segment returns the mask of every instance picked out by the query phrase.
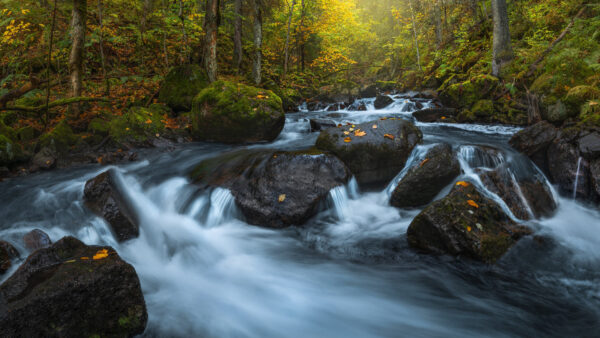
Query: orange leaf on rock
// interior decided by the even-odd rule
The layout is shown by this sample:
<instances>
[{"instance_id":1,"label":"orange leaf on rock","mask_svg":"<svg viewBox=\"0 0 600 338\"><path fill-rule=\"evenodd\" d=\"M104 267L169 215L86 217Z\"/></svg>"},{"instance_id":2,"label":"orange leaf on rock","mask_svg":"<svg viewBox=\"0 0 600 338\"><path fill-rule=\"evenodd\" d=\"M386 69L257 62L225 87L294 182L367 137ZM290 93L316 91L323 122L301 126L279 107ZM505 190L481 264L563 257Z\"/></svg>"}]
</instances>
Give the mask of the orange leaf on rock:
<instances>
[{"instance_id":1,"label":"orange leaf on rock","mask_svg":"<svg viewBox=\"0 0 600 338\"><path fill-rule=\"evenodd\" d=\"M384 134L384 138L389 138L387 139L394 140L395 138L395 136L390 134Z\"/></svg>"},{"instance_id":2,"label":"orange leaf on rock","mask_svg":"<svg viewBox=\"0 0 600 338\"><path fill-rule=\"evenodd\" d=\"M456 185L464 187L468 187L470 184L468 182L462 181L460 181L456 183Z\"/></svg>"},{"instance_id":3,"label":"orange leaf on rock","mask_svg":"<svg viewBox=\"0 0 600 338\"><path fill-rule=\"evenodd\" d=\"M467 231L470 232L472 231L472 228L469 226L467 226Z\"/></svg>"},{"instance_id":4,"label":"orange leaf on rock","mask_svg":"<svg viewBox=\"0 0 600 338\"><path fill-rule=\"evenodd\" d=\"M420 163L420 167L421 167L429 161L429 159L427 158Z\"/></svg>"},{"instance_id":5,"label":"orange leaf on rock","mask_svg":"<svg viewBox=\"0 0 600 338\"><path fill-rule=\"evenodd\" d=\"M373 129L377 129L378 127L376 124L372 126Z\"/></svg>"},{"instance_id":6,"label":"orange leaf on rock","mask_svg":"<svg viewBox=\"0 0 600 338\"><path fill-rule=\"evenodd\" d=\"M355 131L354 135L358 137L362 137L366 135L366 132L358 130L356 131Z\"/></svg>"},{"instance_id":7,"label":"orange leaf on rock","mask_svg":"<svg viewBox=\"0 0 600 338\"><path fill-rule=\"evenodd\" d=\"M100 250L93 256L93 260L98 260L103 259L107 257L108 257L108 251L107 249L104 249Z\"/></svg>"},{"instance_id":8,"label":"orange leaf on rock","mask_svg":"<svg viewBox=\"0 0 600 338\"><path fill-rule=\"evenodd\" d=\"M479 208L479 206L476 202L472 200L468 200L467 203L471 206L477 208Z\"/></svg>"},{"instance_id":9,"label":"orange leaf on rock","mask_svg":"<svg viewBox=\"0 0 600 338\"><path fill-rule=\"evenodd\" d=\"M285 194L281 194L280 196L279 194L278 201L279 203L283 203L285 201L286 197L286 195Z\"/></svg>"},{"instance_id":10,"label":"orange leaf on rock","mask_svg":"<svg viewBox=\"0 0 600 338\"><path fill-rule=\"evenodd\" d=\"M344 142L348 143L352 141L353 140L349 137L346 137L344 140Z\"/></svg>"}]
</instances>

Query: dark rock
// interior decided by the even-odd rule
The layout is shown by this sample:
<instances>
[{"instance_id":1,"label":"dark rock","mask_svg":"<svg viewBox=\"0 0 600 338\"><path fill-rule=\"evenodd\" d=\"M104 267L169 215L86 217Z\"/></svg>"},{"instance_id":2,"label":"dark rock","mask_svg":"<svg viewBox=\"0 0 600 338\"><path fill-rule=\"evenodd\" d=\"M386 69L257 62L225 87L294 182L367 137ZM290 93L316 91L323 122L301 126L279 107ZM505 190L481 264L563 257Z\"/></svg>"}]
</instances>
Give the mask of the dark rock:
<instances>
[{"instance_id":1,"label":"dark rock","mask_svg":"<svg viewBox=\"0 0 600 338\"><path fill-rule=\"evenodd\" d=\"M390 202L392 206L401 207L415 207L427 204L445 187L453 181L461 172L460 165L450 145L448 144L441 144L435 146L427 152L425 160L418 165L410 169L394 190L392 194Z\"/></svg>"},{"instance_id":2,"label":"dark rock","mask_svg":"<svg viewBox=\"0 0 600 338\"><path fill-rule=\"evenodd\" d=\"M49 147L43 147L33 158L32 163L32 167L36 170L42 169L43 170L48 170L54 168L56 165L57 154Z\"/></svg>"},{"instance_id":3,"label":"dark rock","mask_svg":"<svg viewBox=\"0 0 600 338\"><path fill-rule=\"evenodd\" d=\"M329 128L337 127L337 125L334 121L330 120L320 119L310 119L311 132L320 131Z\"/></svg>"},{"instance_id":4,"label":"dark rock","mask_svg":"<svg viewBox=\"0 0 600 338\"><path fill-rule=\"evenodd\" d=\"M580 156L576 147L561 137L559 137L551 144L547 151L549 172L552 182L558 185L559 191L564 194L572 195L576 189L576 194L579 198L586 199L589 197L589 181L587 173L589 166L588 161ZM577 179L577 187L574 186Z\"/></svg>"},{"instance_id":5,"label":"dark rock","mask_svg":"<svg viewBox=\"0 0 600 338\"><path fill-rule=\"evenodd\" d=\"M414 95L414 98L429 99L437 99L438 95L438 93L434 90L424 90Z\"/></svg>"},{"instance_id":6,"label":"dark rock","mask_svg":"<svg viewBox=\"0 0 600 338\"><path fill-rule=\"evenodd\" d=\"M353 128L349 126L329 129L322 131L316 142L317 148L333 153L345 163L356 177L358 182L363 185L385 185L401 171L414 147L422 141L422 132L409 121L388 119L373 121L357 125ZM356 136L355 132L359 129L367 134L361 137ZM349 131L349 136L343 133ZM346 143L347 138L352 141ZM376 130L372 127L377 124Z\"/></svg>"},{"instance_id":7,"label":"dark rock","mask_svg":"<svg viewBox=\"0 0 600 338\"><path fill-rule=\"evenodd\" d=\"M551 216L557 207L551 192L544 182L534 176L522 181L517 181L514 175L512 175L506 162L494 170L490 171L488 170L482 171L479 175L484 186L492 192L499 196L507 205L515 217L524 220L529 220L533 217L537 218Z\"/></svg>"},{"instance_id":8,"label":"dark rock","mask_svg":"<svg viewBox=\"0 0 600 338\"><path fill-rule=\"evenodd\" d=\"M138 277L133 267L122 260L111 247L88 246L73 237L65 237L50 247L39 250L30 255L15 273L0 286L0 336L7 337L130 337L143 333L147 322L147 312ZM107 256L99 259L93 257L105 249Z\"/></svg>"},{"instance_id":9,"label":"dark rock","mask_svg":"<svg viewBox=\"0 0 600 338\"><path fill-rule=\"evenodd\" d=\"M118 241L122 242L139 236L139 224L134 209L120 185L117 173L111 169L88 181L85 186L84 191L84 201L87 207L95 213L105 219L110 225Z\"/></svg>"},{"instance_id":10,"label":"dark rock","mask_svg":"<svg viewBox=\"0 0 600 338\"><path fill-rule=\"evenodd\" d=\"M356 107L356 111L367 111L367 108L365 104L363 103L361 103Z\"/></svg>"},{"instance_id":11,"label":"dark rock","mask_svg":"<svg viewBox=\"0 0 600 338\"><path fill-rule=\"evenodd\" d=\"M600 133L594 132L583 137L579 139L579 150L581 155L589 159L594 159L600 157Z\"/></svg>"},{"instance_id":12,"label":"dark rock","mask_svg":"<svg viewBox=\"0 0 600 338\"><path fill-rule=\"evenodd\" d=\"M375 109L382 109L388 106L394 102L394 100L390 97L386 95L379 95L374 102L374 105Z\"/></svg>"},{"instance_id":13,"label":"dark rock","mask_svg":"<svg viewBox=\"0 0 600 338\"><path fill-rule=\"evenodd\" d=\"M494 263L522 237L531 233L530 230L513 222L493 201L481 195L473 185L467 182L466 186L456 185L448 196L431 204L414 219L407 230L407 240L412 247L433 253L465 256L488 263Z\"/></svg>"},{"instance_id":14,"label":"dark rock","mask_svg":"<svg viewBox=\"0 0 600 338\"><path fill-rule=\"evenodd\" d=\"M35 229L24 235L23 240L26 248L30 251L35 251L42 248L45 248L51 245L52 243L48 235L40 229Z\"/></svg>"},{"instance_id":15,"label":"dark rock","mask_svg":"<svg viewBox=\"0 0 600 338\"><path fill-rule=\"evenodd\" d=\"M590 177L592 193L596 195L595 196L596 202L600 201L600 159L596 159L598 160L593 161L590 166Z\"/></svg>"},{"instance_id":16,"label":"dark rock","mask_svg":"<svg viewBox=\"0 0 600 338\"><path fill-rule=\"evenodd\" d=\"M376 97L378 93L377 86L378 85L374 84L367 87L360 91L360 98L371 98Z\"/></svg>"},{"instance_id":17,"label":"dark rock","mask_svg":"<svg viewBox=\"0 0 600 338\"><path fill-rule=\"evenodd\" d=\"M331 118L342 118L343 116L343 114L339 113L329 113L331 114L327 114L326 117Z\"/></svg>"},{"instance_id":18,"label":"dark rock","mask_svg":"<svg viewBox=\"0 0 600 338\"><path fill-rule=\"evenodd\" d=\"M420 122L436 122L441 120L445 120L447 118L451 118L455 117L456 109L452 108L427 108L429 109L424 109L417 111L413 113L413 117Z\"/></svg>"},{"instance_id":19,"label":"dark rock","mask_svg":"<svg viewBox=\"0 0 600 338\"><path fill-rule=\"evenodd\" d=\"M4 274L12 265L12 260L19 258L19 254L17 250L9 243L5 241L0 241L0 275Z\"/></svg>"},{"instance_id":20,"label":"dark rock","mask_svg":"<svg viewBox=\"0 0 600 338\"><path fill-rule=\"evenodd\" d=\"M204 187L222 187L230 189L237 205L249 224L273 228L282 228L292 225L301 225L318 212L319 205L327 198L330 190L347 183L351 177L351 173L341 160L331 155L314 150L292 152L254 151L243 150L225 154L213 159L205 160L192 173L193 180Z\"/></svg>"},{"instance_id":21,"label":"dark rock","mask_svg":"<svg viewBox=\"0 0 600 338\"><path fill-rule=\"evenodd\" d=\"M546 154L546 151L558 134L558 130L551 124L545 121L542 121L520 131L513 136L509 142L512 147L530 157L535 164L545 172L548 172L548 166Z\"/></svg>"}]
</instances>

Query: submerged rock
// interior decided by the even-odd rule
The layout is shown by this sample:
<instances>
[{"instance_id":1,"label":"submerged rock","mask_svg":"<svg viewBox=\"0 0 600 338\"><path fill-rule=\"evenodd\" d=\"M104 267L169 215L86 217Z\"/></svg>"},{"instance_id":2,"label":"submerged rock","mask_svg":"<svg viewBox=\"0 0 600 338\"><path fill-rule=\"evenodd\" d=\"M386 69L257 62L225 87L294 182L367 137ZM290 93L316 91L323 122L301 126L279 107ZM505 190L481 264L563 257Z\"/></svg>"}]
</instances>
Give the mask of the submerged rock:
<instances>
[{"instance_id":1,"label":"submerged rock","mask_svg":"<svg viewBox=\"0 0 600 338\"><path fill-rule=\"evenodd\" d=\"M25 246L28 250L32 252L37 250L43 248L49 247L52 243L52 242L47 234L41 230L35 229L24 235L23 239Z\"/></svg>"},{"instance_id":2,"label":"submerged rock","mask_svg":"<svg viewBox=\"0 0 600 338\"><path fill-rule=\"evenodd\" d=\"M392 98L386 95L378 95L375 101L374 100L374 105L375 109L382 109L392 104L394 101Z\"/></svg>"},{"instance_id":3,"label":"submerged rock","mask_svg":"<svg viewBox=\"0 0 600 338\"><path fill-rule=\"evenodd\" d=\"M194 98L191 112L192 122L192 134L197 140L213 141L231 144L241 143L270 142L277 138L284 126L285 120L281 99L271 91L253 87L242 84L225 81L217 81L202 91Z\"/></svg>"},{"instance_id":4,"label":"submerged rock","mask_svg":"<svg viewBox=\"0 0 600 338\"><path fill-rule=\"evenodd\" d=\"M418 165L410 169L394 190L392 194L390 202L392 206L401 207L415 207L427 204L445 187L453 181L461 172L460 165L450 145L448 144L441 144L435 146L427 152L425 160Z\"/></svg>"},{"instance_id":5,"label":"submerged rock","mask_svg":"<svg viewBox=\"0 0 600 338\"><path fill-rule=\"evenodd\" d=\"M318 212L318 207L328 196L330 190L347 183L351 177L351 173L341 160L331 155L314 150L291 152L263 151L252 151L244 150L225 154L213 159L205 160L192 173L193 180L204 187L221 187L228 188L235 198L236 204L249 224L273 228L282 228L293 225L301 225Z\"/></svg>"},{"instance_id":6,"label":"submerged rock","mask_svg":"<svg viewBox=\"0 0 600 338\"><path fill-rule=\"evenodd\" d=\"M433 122L442 121L450 118L454 118L456 113L456 109L452 108L427 108L429 109L424 109L414 112L413 116L417 121L422 122Z\"/></svg>"},{"instance_id":7,"label":"submerged rock","mask_svg":"<svg viewBox=\"0 0 600 338\"><path fill-rule=\"evenodd\" d=\"M147 311L139 280L134 268L122 260L111 247L88 246L73 237L65 237L50 247L39 250L30 255L14 274L0 286L0 336L7 337L130 337L143 333L147 322Z\"/></svg>"},{"instance_id":8,"label":"submerged rock","mask_svg":"<svg viewBox=\"0 0 600 338\"><path fill-rule=\"evenodd\" d=\"M19 258L19 254L17 250L9 243L5 241L0 241L0 275L4 274L12 265L12 261L17 258Z\"/></svg>"},{"instance_id":9,"label":"submerged rock","mask_svg":"<svg viewBox=\"0 0 600 338\"><path fill-rule=\"evenodd\" d=\"M407 232L407 240L412 247L433 253L465 256L488 263L494 263L522 237L531 233L530 230L513 222L502 210L498 205L478 192L472 184L467 182L459 182L447 197L433 203L421 212L411 223Z\"/></svg>"},{"instance_id":10,"label":"submerged rock","mask_svg":"<svg viewBox=\"0 0 600 338\"><path fill-rule=\"evenodd\" d=\"M125 241L139 236L139 226L137 217L131 204L127 199L126 196L118 182L117 172L111 169L88 181L85 186L84 191L84 201L86 206L95 213L106 220L112 228L116 238L120 242Z\"/></svg>"},{"instance_id":11,"label":"submerged rock","mask_svg":"<svg viewBox=\"0 0 600 338\"><path fill-rule=\"evenodd\" d=\"M337 125L334 121L330 120L320 119L310 119L311 132L320 131L325 129L337 127Z\"/></svg>"},{"instance_id":12,"label":"submerged rock","mask_svg":"<svg viewBox=\"0 0 600 338\"><path fill-rule=\"evenodd\" d=\"M422 133L413 123L403 120L386 119L373 121L353 126L344 126L340 128L333 128L322 131L317 140L316 147L322 150L331 152L342 160L356 177L358 182L363 185L385 185L401 171L414 147L422 141ZM361 132L365 132L364 136L358 136Z\"/></svg>"}]
</instances>

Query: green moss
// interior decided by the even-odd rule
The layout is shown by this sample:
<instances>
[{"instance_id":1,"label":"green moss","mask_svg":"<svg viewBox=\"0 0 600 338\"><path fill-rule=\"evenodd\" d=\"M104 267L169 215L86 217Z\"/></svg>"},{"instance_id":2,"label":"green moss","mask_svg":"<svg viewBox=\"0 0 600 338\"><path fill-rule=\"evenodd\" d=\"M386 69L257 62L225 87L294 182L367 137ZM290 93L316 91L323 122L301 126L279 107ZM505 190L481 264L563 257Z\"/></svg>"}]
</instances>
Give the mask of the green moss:
<instances>
[{"instance_id":1,"label":"green moss","mask_svg":"<svg viewBox=\"0 0 600 338\"><path fill-rule=\"evenodd\" d=\"M51 131L45 134L40 137L39 142L41 148L45 147L49 147L54 149L59 152L65 152L69 151L71 147L75 145L79 139L73 132L70 126L64 121L62 121L54 127Z\"/></svg>"},{"instance_id":2,"label":"green moss","mask_svg":"<svg viewBox=\"0 0 600 338\"><path fill-rule=\"evenodd\" d=\"M590 86L585 85L581 86L578 86L570 89L568 93L564 99L565 104L570 113L574 115L578 114L581 110L582 106L589 101L596 99L600 99L600 89Z\"/></svg>"},{"instance_id":3,"label":"green moss","mask_svg":"<svg viewBox=\"0 0 600 338\"><path fill-rule=\"evenodd\" d=\"M477 75L465 81L450 85L440 93L440 97L445 104L462 108L466 107L470 107L478 101L487 98L489 94L497 88L499 80L492 76L485 74Z\"/></svg>"},{"instance_id":4,"label":"green moss","mask_svg":"<svg viewBox=\"0 0 600 338\"><path fill-rule=\"evenodd\" d=\"M28 159L27 154L23 150L22 146L18 143L14 142L4 135L0 135L0 166L9 165L15 163L24 161Z\"/></svg>"},{"instance_id":5,"label":"green moss","mask_svg":"<svg viewBox=\"0 0 600 338\"><path fill-rule=\"evenodd\" d=\"M191 110L193 98L209 84L207 76L203 68L198 65L190 64L173 68L164 79L158 96L159 100L167 105L176 112L185 112Z\"/></svg>"},{"instance_id":6,"label":"green moss","mask_svg":"<svg viewBox=\"0 0 600 338\"><path fill-rule=\"evenodd\" d=\"M377 88L382 91L384 92L391 91L398 89L398 83L394 81L377 81L376 84Z\"/></svg>"},{"instance_id":7,"label":"green moss","mask_svg":"<svg viewBox=\"0 0 600 338\"><path fill-rule=\"evenodd\" d=\"M16 132L19 140L22 142L27 142L33 140L36 136L36 130L31 126L26 126L21 128Z\"/></svg>"},{"instance_id":8,"label":"green moss","mask_svg":"<svg viewBox=\"0 0 600 338\"><path fill-rule=\"evenodd\" d=\"M149 138L161 133L164 129L164 125L161 121L162 119L162 115L156 111L141 107L133 107L121 116L111 121L108 126L108 131L111 137L117 142L130 142L128 141L141 142L145 141ZM105 128L99 122L98 127Z\"/></svg>"},{"instance_id":9,"label":"green moss","mask_svg":"<svg viewBox=\"0 0 600 338\"><path fill-rule=\"evenodd\" d=\"M192 131L196 138L229 143L268 141L273 140L279 133L283 127L284 117L281 99L272 91L226 81L217 81L199 93L193 102L192 113Z\"/></svg>"},{"instance_id":10,"label":"green moss","mask_svg":"<svg viewBox=\"0 0 600 338\"><path fill-rule=\"evenodd\" d=\"M491 116L494 112L494 106L492 101L490 100L480 100L475 103L471 109L471 110L476 116L480 117L484 117Z\"/></svg>"},{"instance_id":11,"label":"green moss","mask_svg":"<svg viewBox=\"0 0 600 338\"><path fill-rule=\"evenodd\" d=\"M496 234L489 234L481 236L481 256L485 261L489 263L493 263L497 261L503 254L507 252L514 243L514 241L511 236L505 233L500 233Z\"/></svg>"}]
</instances>

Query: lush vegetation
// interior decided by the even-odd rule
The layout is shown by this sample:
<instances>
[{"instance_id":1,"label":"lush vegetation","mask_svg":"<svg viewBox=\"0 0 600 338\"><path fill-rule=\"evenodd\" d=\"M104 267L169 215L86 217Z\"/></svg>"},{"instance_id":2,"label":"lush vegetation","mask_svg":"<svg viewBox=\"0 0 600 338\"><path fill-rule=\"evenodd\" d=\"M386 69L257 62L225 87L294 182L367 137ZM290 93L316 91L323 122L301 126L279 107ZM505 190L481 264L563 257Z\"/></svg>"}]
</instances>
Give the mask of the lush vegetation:
<instances>
[{"instance_id":1,"label":"lush vegetation","mask_svg":"<svg viewBox=\"0 0 600 338\"><path fill-rule=\"evenodd\" d=\"M14 166L26 161L43 147L53 147L56 152L86 151L101 145L134 146L167 131L180 137L191 137L186 131L194 129L189 114L193 97L212 81L221 80L255 86L247 91L265 94L260 88L271 91L282 100L285 110L302 100L345 93L355 95L366 86L378 83L381 88L403 90L436 89L444 104L459 108L458 122L473 122L523 124L545 119L557 125L565 123L600 125L600 5L591 1L567 0L507 1L510 55L492 48L495 32L492 12L494 1L388 0L186 0L170 1L74 0L66 1L0 0L0 166ZM200 74L181 88L176 87L183 64ZM499 73L493 68L493 60L507 60ZM170 78L176 84L167 89Z\"/></svg>"}]
</instances>

